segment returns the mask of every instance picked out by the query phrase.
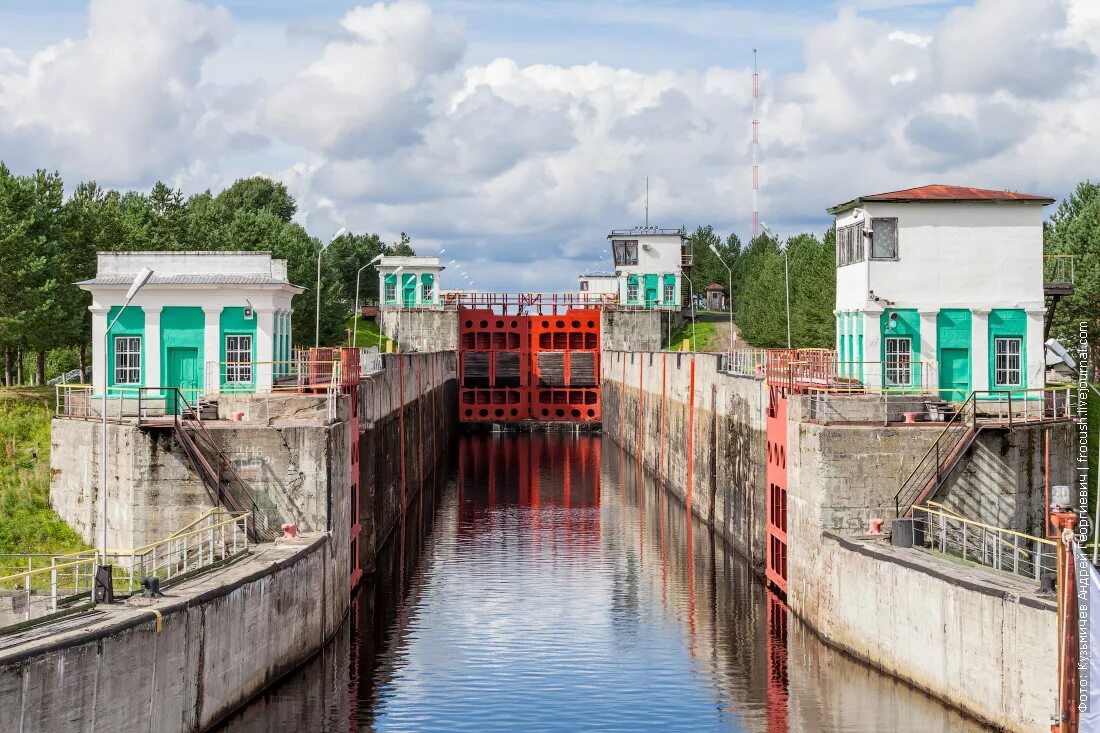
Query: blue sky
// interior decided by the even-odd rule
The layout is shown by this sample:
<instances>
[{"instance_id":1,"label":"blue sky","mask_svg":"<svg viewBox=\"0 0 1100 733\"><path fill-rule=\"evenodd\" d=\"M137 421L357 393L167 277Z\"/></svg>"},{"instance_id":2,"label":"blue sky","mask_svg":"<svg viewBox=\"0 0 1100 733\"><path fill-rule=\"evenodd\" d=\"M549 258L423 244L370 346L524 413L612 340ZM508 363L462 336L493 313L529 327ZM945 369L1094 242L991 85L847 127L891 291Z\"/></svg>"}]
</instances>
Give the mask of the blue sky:
<instances>
[{"instance_id":1,"label":"blue sky","mask_svg":"<svg viewBox=\"0 0 1100 733\"><path fill-rule=\"evenodd\" d=\"M825 228L824 207L859 194L937 182L1025 190L1061 197L1100 165L1093 124L1100 115L1100 4L1089 0L974 0L956 3L884 0L841 2L720 2L401 0L384 5L250 0L219 4L187 0L64 0L49 3L9 0L0 6L0 158L17 170L56 168L70 181L91 178L115 187L146 189L159 178L189 193L226 185L241 176L261 173L285 181L300 202L300 221L322 238L341 226L393 236L408 231L423 252L444 246L461 257L481 288L572 288L576 272L593 266L607 230L641 222L645 176L650 176L653 219L665 226L712 224L745 237L750 213L749 168L751 49L761 49L761 215L782 235Z\"/></svg>"}]
</instances>

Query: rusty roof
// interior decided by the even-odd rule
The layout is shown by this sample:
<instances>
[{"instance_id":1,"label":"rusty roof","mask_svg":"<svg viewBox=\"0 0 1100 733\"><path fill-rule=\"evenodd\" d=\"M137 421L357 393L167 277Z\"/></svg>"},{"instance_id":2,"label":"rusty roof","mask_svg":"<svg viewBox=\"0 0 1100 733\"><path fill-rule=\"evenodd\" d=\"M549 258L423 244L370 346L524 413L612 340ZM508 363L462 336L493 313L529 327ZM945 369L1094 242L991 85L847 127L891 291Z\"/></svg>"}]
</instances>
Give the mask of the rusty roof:
<instances>
[{"instance_id":1,"label":"rusty roof","mask_svg":"<svg viewBox=\"0 0 1100 733\"><path fill-rule=\"evenodd\" d=\"M979 202L1002 203L1026 203L1046 205L1054 202L1054 198L1010 191L985 189L961 186L934 184L909 189L862 196L826 210L831 214L837 214L855 207L864 202L893 202L897 203L918 202Z\"/></svg>"}]
</instances>

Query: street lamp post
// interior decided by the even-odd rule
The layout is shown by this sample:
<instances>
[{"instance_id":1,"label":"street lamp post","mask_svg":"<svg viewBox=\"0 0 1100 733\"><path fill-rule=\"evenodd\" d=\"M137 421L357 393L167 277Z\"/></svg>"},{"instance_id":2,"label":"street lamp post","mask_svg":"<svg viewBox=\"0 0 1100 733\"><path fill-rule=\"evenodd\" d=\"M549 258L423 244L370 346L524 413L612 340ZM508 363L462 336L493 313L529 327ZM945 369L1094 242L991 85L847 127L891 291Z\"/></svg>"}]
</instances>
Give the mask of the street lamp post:
<instances>
[{"instance_id":1,"label":"street lamp post","mask_svg":"<svg viewBox=\"0 0 1100 733\"><path fill-rule=\"evenodd\" d=\"M397 326L395 332L395 339L397 351L400 352L400 340L399 342L402 315L402 311L404 307L403 297L401 292L400 277L398 277L406 267L403 265L396 268L393 274L395 278L395 289L398 305Z\"/></svg>"},{"instance_id":2,"label":"street lamp post","mask_svg":"<svg viewBox=\"0 0 1100 733\"><path fill-rule=\"evenodd\" d=\"M124 303L115 316L107 325L104 334L104 343L102 365L102 417L100 462L101 466L101 479L100 483L102 514L102 556L101 567L107 568L106 572L107 582L110 583L110 565L105 561L108 547L107 518L108 520L107 497L108 464L107 457L108 442L107 437L108 422L107 417L108 408L107 401L109 378L109 347L111 330L138 292L148 281L153 274L151 269L144 267L135 277L127 293Z\"/></svg>"},{"instance_id":3,"label":"street lamp post","mask_svg":"<svg viewBox=\"0 0 1100 733\"><path fill-rule=\"evenodd\" d=\"M727 306L729 310L729 329L730 333L729 350L732 354L735 342L733 313L732 306L732 270L727 263L723 260L721 255L714 243L710 241L710 247L728 272Z\"/></svg>"},{"instance_id":4,"label":"street lamp post","mask_svg":"<svg viewBox=\"0 0 1100 733\"><path fill-rule=\"evenodd\" d=\"M380 254L372 259L365 265L360 268L357 272L355 303L355 310L353 316L353 335L352 344L353 348L357 348L357 320L359 316L359 299L360 277L363 270L375 264L381 260L384 255Z\"/></svg>"},{"instance_id":5,"label":"street lamp post","mask_svg":"<svg viewBox=\"0 0 1100 733\"><path fill-rule=\"evenodd\" d=\"M315 349L319 348L319 328L320 310L321 292L320 288L321 284L321 257L326 248L331 245L333 241L347 232L346 227L341 227L326 244L322 244L317 257L316 284L315 323Z\"/></svg>"}]
</instances>

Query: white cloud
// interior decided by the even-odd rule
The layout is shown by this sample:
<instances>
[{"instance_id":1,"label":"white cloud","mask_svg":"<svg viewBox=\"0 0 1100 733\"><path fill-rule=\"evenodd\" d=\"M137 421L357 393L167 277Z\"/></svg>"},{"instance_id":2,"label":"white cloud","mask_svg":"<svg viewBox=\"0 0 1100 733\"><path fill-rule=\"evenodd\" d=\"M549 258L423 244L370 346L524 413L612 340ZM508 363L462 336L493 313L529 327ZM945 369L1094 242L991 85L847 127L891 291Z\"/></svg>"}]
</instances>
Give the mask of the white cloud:
<instances>
[{"instance_id":1,"label":"white cloud","mask_svg":"<svg viewBox=\"0 0 1100 733\"><path fill-rule=\"evenodd\" d=\"M520 64L507 56L472 65L466 58L467 36L463 21L415 0L359 7L327 25L244 25L233 39L227 12L179 0L133 5L116 0L93 0L86 36L17 55L0 49L0 145L26 167L59 167L66 175L140 186L157 177L203 188L256 172L279 176L299 198L302 221L319 237L342 225L448 248L483 287L571 287L575 271L591 267L609 228L642 223L645 176L650 176L651 222L670 226L708 224L745 233L749 215L751 71L748 67L643 71L616 66L610 59L578 65ZM1100 13L1092 0L976 0L919 29L891 24L883 11L868 17L849 6L803 35L803 67L781 76L762 69L762 213L782 233L825 228L824 207L857 195L936 181L1060 194L1100 166L1094 121L1100 117ZM281 56L271 65L256 62L265 47Z\"/></svg>"},{"instance_id":2,"label":"white cloud","mask_svg":"<svg viewBox=\"0 0 1100 733\"><path fill-rule=\"evenodd\" d=\"M90 4L86 37L53 44L34 54L24 66L10 53L0 55L0 145L27 166L58 167L80 176L115 182L143 181L150 177L170 176L176 168L186 166L188 157L237 142L218 111L206 101L200 82L202 61L224 43L231 30L228 12L178 0L135 4L117 0L93 0Z\"/></svg>"}]
</instances>

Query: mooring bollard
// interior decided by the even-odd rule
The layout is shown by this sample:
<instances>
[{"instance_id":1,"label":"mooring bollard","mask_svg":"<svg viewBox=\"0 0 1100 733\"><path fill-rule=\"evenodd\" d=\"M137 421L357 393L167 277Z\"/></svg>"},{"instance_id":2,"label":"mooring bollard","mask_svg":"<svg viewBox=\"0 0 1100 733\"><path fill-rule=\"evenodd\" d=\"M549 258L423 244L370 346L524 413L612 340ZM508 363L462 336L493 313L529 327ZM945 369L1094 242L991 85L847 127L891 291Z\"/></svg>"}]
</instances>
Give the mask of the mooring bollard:
<instances>
[{"instance_id":1,"label":"mooring bollard","mask_svg":"<svg viewBox=\"0 0 1100 733\"><path fill-rule=\"evenodd\" d=\"M296 524L292 523L284 523L281 527L284 533L283 539L292 539L298 537L297 529Z\"/></svg>"}]
</instances>

